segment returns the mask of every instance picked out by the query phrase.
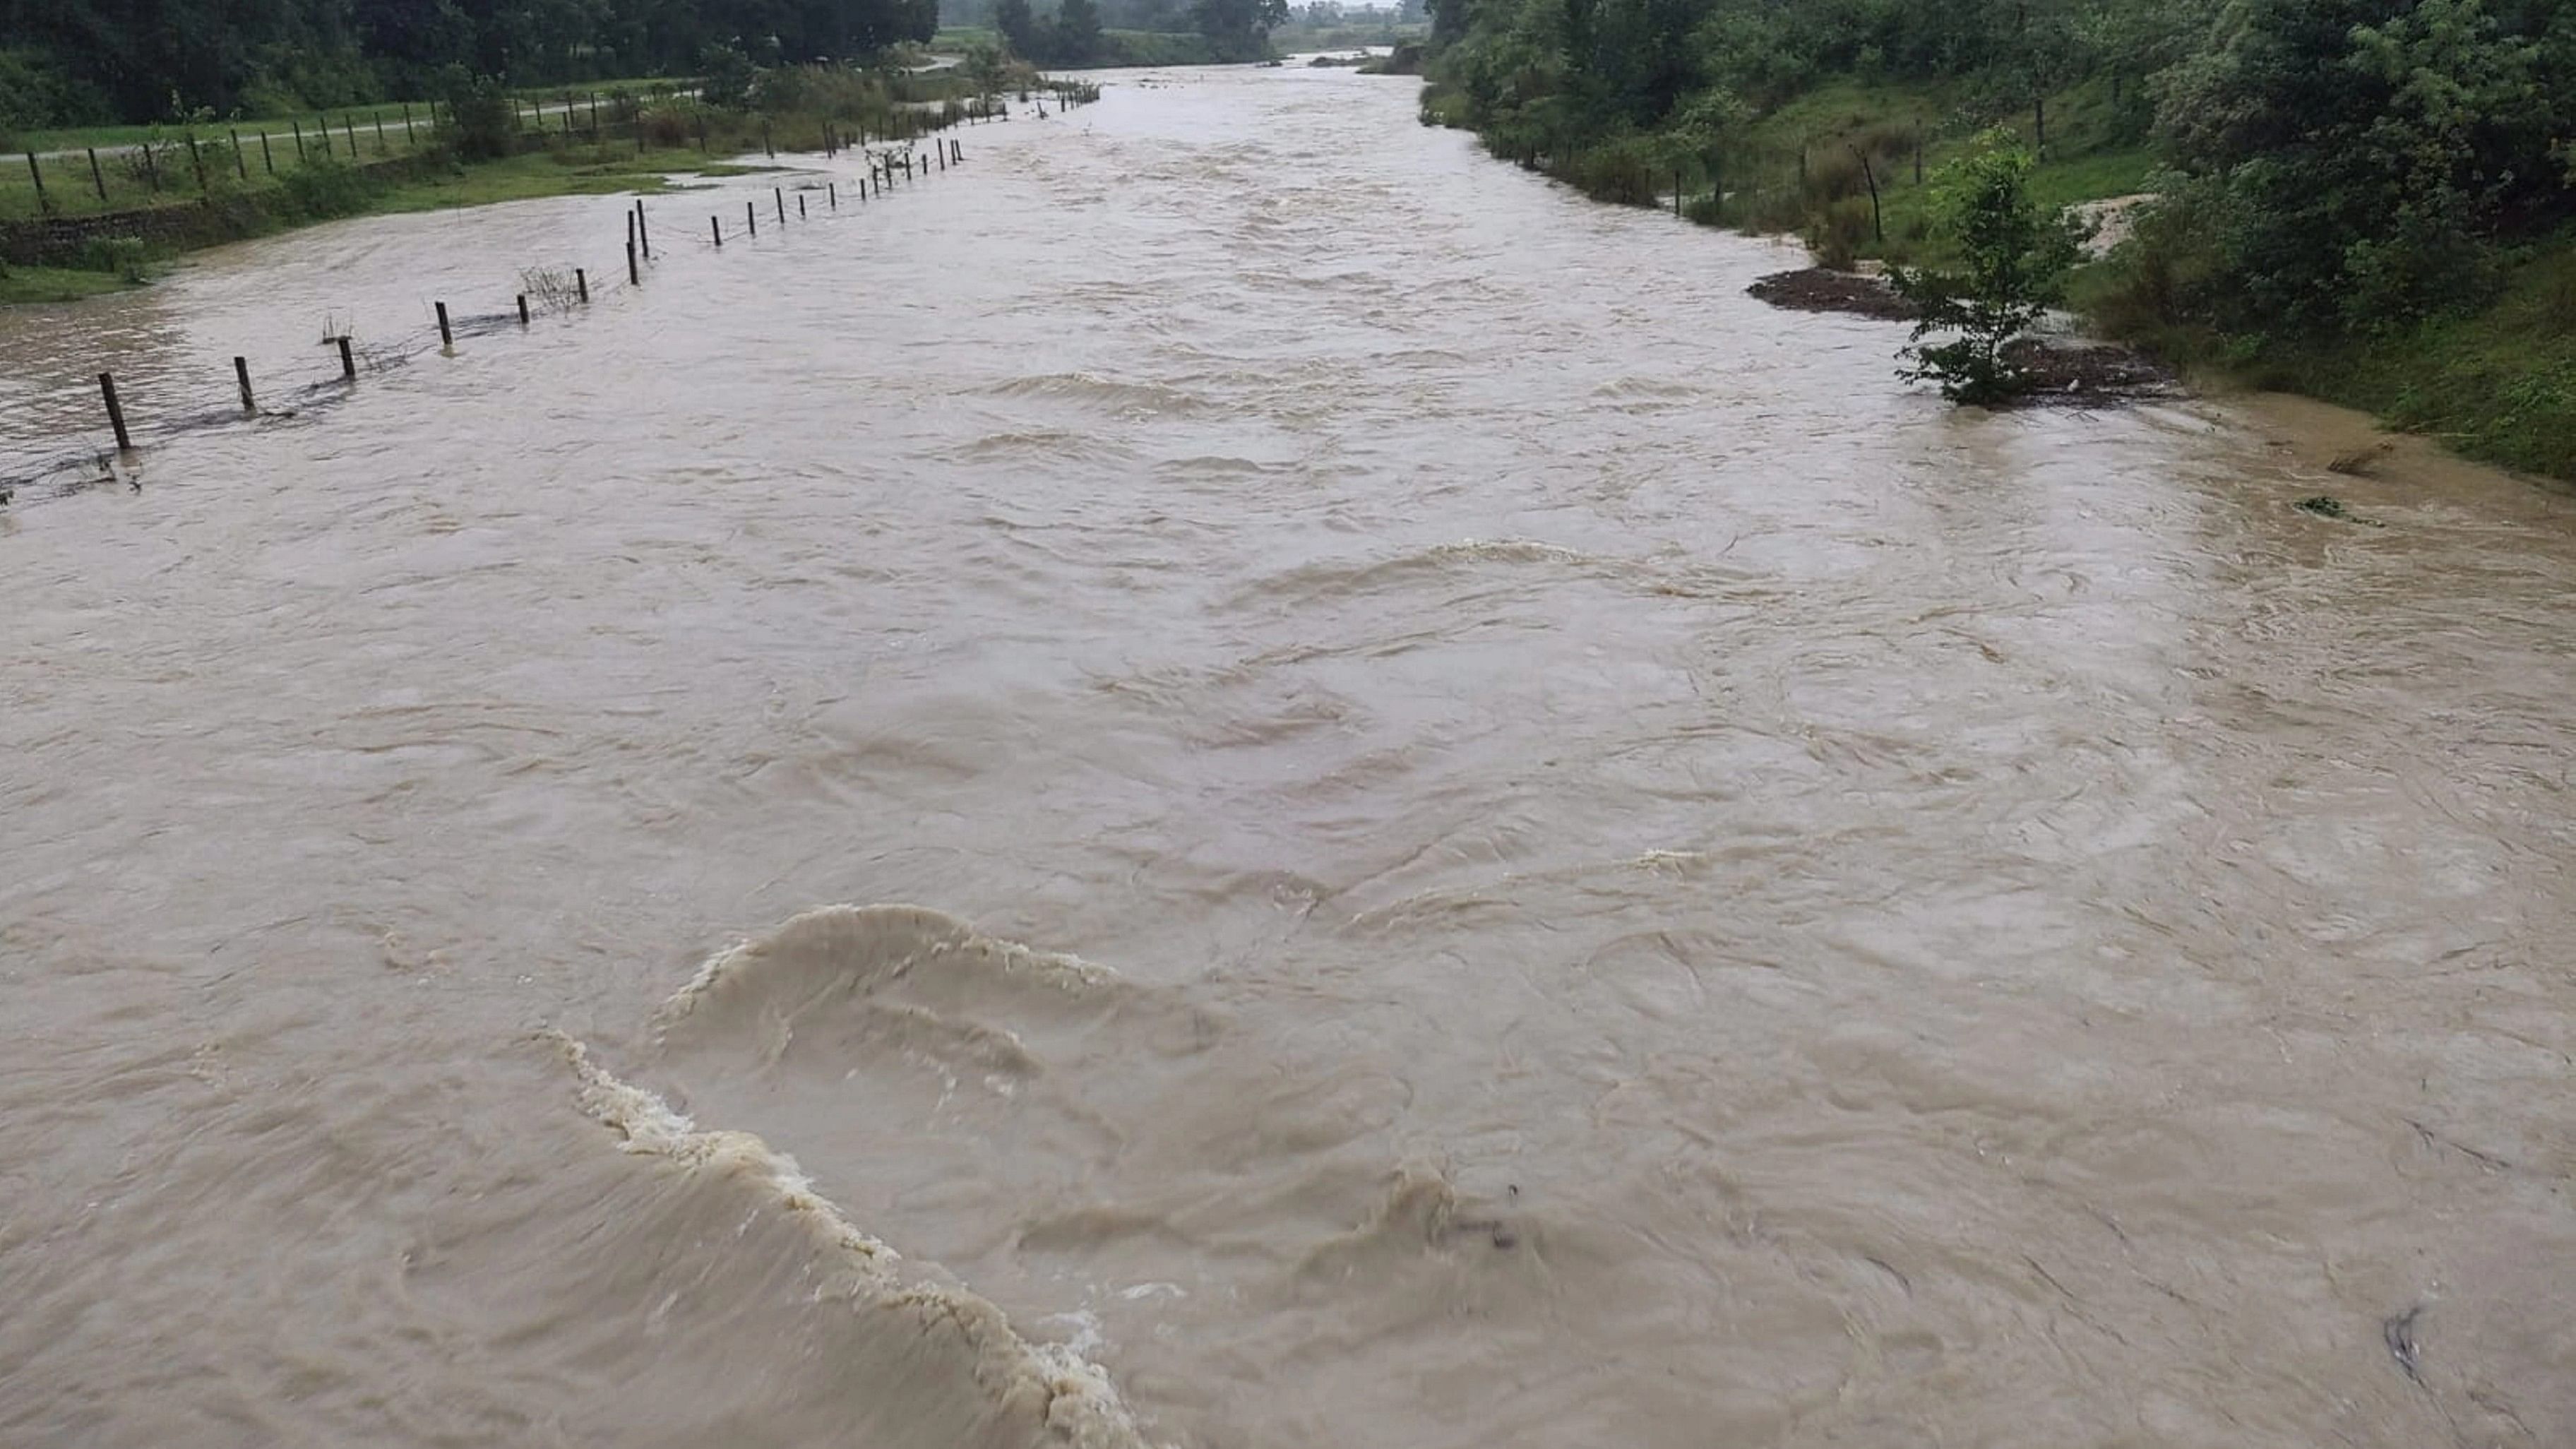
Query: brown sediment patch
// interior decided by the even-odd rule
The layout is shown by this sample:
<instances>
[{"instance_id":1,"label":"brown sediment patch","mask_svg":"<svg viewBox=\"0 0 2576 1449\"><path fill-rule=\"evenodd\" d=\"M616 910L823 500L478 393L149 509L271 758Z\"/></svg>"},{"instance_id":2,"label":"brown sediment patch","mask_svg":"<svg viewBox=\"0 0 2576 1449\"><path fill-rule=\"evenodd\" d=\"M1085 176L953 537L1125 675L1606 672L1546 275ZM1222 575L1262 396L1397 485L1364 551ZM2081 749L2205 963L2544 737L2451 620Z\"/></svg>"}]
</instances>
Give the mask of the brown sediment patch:
<instances>
[{"instance_id":1,"label":"brown sediment patch","mask_svg":"<svg viewBox=\"0 0 2576 1449\"><path fill-rule=\"evenodd\" d=\"M1901 297L1880 277L1816 267L1765 275L1746 288L1749 294L1772 305L1792 310L1847 313L1892 321L1913 321L1919 313L1913 304Z\"/></svg>"},{"instance_id":2,"label":"brown sediment patch","mask_svg":"<svg viewBox=\"0 0 2576 1449\"><path fill-rule=\"evenodd\" d=\"M2036 403L2181 396L2185 392L2175 374L2144 355L2123 345L2087 340L2047 340L2025 338L2006 347L2006 356L2024 371L2031 383L2024 401Z\"/></svg>"},{"instance_id":3,"label":"brown sediment patch","mask_svg":"<svg viewBox=\"0 0 2576 1449\"><path fill-rule=\"evenodd\" d=\"M2090 340L2025 338L2009 346L2007 357L2029 375L2031 385L2025 401L2033 403L2180 396L2183 390L2174 374L2137 351L2121 345ZM1920 313L1879 276L1813 267L1763 276L1746 289L1749 294L1780 308L1817 312L1837 312L1891 321L1914 321Z\"/></svg>"}]
</instances>

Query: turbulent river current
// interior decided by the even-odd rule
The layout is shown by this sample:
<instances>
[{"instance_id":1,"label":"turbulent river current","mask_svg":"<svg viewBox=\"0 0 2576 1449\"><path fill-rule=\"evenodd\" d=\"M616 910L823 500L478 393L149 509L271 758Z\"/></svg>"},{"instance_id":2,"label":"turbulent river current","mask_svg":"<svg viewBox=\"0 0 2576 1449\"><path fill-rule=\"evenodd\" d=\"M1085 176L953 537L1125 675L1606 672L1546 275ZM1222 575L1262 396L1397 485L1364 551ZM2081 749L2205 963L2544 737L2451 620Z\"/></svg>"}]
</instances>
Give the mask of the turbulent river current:
<instances>
[{"instance_id":1,"label":"turbulent river current","mask_svg":"<svg viewBox=\"0 0 2576 1449\"><path fill-rule=\"evenodd\" d=\"M2323 471L2361 425L2288 403L1962 412L1894 381L1890 324L1775 312L1742 294L1781 249L1584 201L1414 121L1413 81L1291 69L1123 75L1096 106L960 131L964 165L860 204L847 158L650 201L657 261L626 291L615 197L349 222L216 252L145 292L0 318L0 453L39 459L102 440L94 373L113 368L139 428L229 405L235 353L266 381L332 374L325 334L418 338L432 302L504 311L523 268L586 261L605 295L143 450L98 486L22 485L0 535L0 1445L35 1446L1182 1446L1186 1449L1656 1449L1660 1446L2564 1446L2576 1442L2576 792L2576 507L2409 444L2359 478ZM840 205L711 247L704 219L831 179Z\"/></svg>"}]
</instances>

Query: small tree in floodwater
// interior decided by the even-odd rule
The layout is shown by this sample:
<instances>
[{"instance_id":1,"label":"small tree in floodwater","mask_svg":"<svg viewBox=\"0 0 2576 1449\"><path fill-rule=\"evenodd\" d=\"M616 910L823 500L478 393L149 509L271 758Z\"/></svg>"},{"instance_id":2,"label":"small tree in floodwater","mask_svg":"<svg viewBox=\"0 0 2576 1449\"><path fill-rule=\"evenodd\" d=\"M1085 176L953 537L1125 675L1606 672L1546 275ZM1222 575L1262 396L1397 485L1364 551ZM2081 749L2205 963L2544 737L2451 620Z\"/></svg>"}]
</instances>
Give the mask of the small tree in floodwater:
<instances>
[{"instance_id":1,"label":"small tree in floodwater","mask_svg":"<svg viewBox=\"0 0 2576 1449\"><path fill-rule=\"evenodd\" d=\"M1937 179L1933 207L1935 231L1955 244L1958 270L1891 267L1888 277L1897 291L1922 311L1907 352L1917 363L1900 374L1908 381L1936 381L1944 397L1961 404L1993 404L2026 391L2028 376L2010 357L2008 349L2062 296L2066 275L2079 256L2080 232L2060 215L2034 201L2027 188L2033 160L2008 133L1997 131L1981 136L1970 154L1946 167ZM1953 334L1952 340L1927 345L1933 334Z\"/></svg>"}]
</instances>

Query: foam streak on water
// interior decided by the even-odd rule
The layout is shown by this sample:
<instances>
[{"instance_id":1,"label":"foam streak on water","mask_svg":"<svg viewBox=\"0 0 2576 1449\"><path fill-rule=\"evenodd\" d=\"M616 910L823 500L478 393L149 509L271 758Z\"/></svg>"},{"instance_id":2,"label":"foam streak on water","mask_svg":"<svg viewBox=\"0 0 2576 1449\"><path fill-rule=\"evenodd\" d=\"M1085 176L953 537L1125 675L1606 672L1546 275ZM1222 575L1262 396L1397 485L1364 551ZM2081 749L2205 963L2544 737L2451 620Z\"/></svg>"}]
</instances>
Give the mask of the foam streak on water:
<instances>
[{"instance_id":1,"label":"foam streak on water","mask_svg":"<svg viewBox=\"0 0 2576 1449\"><path fill-rule=\"evenodd\" d=\"M1890 325L1769 311L1741 294L1778 249L1576 199L1414 122L1411 81L1289 69L1130 76L1070 115L968 130L966 166L865 207L712 251L677 242L776 177L653 201L664 252L642 289L372 376L343 402L146 451L133 486L22 495L0 529L0 1445L1161 1446L1225 1449L1776 1445L2555 1446L2575 1442L2575 897L2576 521L2565 498L2401 447L2362 479L2322 472L2360 425L2289 403L1985 416L1895 386ZM342 322L365 340L507 305L521 269L614 257L619 197L345 223L227 249L134 296L0 318L0 455L51 454L90 435L101 368L139 420L225 407L234 353L284 379ZM2330 491L2378 529L2294 509Z\"/></svg>"}]
</instances>

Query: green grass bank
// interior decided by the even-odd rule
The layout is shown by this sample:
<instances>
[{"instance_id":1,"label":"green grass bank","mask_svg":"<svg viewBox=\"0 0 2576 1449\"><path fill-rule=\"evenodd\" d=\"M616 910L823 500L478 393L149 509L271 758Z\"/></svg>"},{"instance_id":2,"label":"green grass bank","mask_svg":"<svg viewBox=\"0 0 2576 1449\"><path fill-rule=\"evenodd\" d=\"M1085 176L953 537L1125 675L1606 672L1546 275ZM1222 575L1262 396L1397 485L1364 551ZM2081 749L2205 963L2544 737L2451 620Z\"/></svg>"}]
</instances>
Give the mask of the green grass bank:
<instances>
[{"instance_id":1,"label":"green grass bank","mask_svg":"<svg viewBox=\"0 0 2576 1449\"><path fill-rule=\"evenodd\" d=\"M1673 131L1628 132L1567 155L1548 154L1536 137L1493 126L1480 132L1489 150L1614 204L1675 208L1699 224L1802 237L1821 265L1847 269L1879 261L1918 264L1946 261L1946 243L1931 227L1931 182L1982 131L2001 124L2035 149L2034 195L2053 206L2077 206L2154 191L2158 167L2136 96L2097 79L2050 96L2045 107L2046 146L2038 147L2032 110L1997 118L1970 85L1873 84L1837 78L1729 125L1717 145ZM2576 481L2576 234L2562 232L2511 251L2493 299L2473 310L2374 333L2340 333L2308 340L2238 336L2176 323L2166 302L2176 262L2140 240L2123 243L2076 273L2069 303L2098 333L2137 346L2205 386L2288 390L2371 412L2390 427L2430 436L2466 456L2565 481ZM1467 126L1469 110L1458 90L1435 81L1423 93L1425 123Z\"/></svg>"}]
</instances>

